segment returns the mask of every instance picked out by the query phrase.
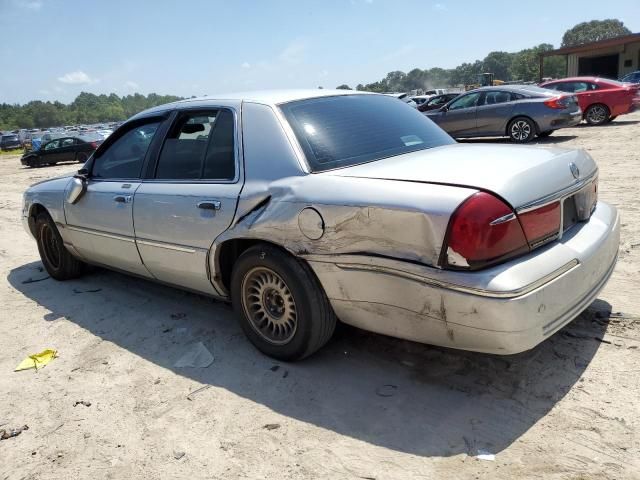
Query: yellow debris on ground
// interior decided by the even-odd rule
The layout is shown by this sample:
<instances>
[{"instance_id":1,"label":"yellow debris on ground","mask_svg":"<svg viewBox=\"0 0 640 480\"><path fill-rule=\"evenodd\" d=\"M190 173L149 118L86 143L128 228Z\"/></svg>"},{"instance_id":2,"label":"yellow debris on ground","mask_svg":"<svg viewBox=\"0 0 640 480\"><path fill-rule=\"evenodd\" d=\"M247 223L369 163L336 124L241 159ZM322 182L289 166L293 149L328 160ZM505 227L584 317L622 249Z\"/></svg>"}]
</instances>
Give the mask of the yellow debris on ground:
<instances>
[{"instance_id":1,"label":"yellow debris on ground","mask_svg":"<svg viewBox=\"0 0 640 480\"><path fill-rule=\"evenodd\" d=\"M45 366L55 358L57 357L57 350L47 349L37 354L30 355L23 360L15 369L14 371L18 371L25 370L33 368L37 369Z\"/></svg>"}]
</instances>

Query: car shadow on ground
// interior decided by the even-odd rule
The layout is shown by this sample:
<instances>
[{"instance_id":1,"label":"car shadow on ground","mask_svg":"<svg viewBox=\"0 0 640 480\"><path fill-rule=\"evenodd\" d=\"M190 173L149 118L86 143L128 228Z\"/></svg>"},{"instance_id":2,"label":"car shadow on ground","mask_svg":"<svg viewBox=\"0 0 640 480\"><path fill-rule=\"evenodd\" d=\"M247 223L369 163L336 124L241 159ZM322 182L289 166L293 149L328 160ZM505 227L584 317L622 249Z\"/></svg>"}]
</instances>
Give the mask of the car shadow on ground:
<instances>
[{"instance_id":1,"label":"car shadow on ground","mask_svg":"<svg viewBox=\"0 0 640 480\"><path fill-rule=\"evenodd\" d=\"M542 418L576 383L600 346L611 308L608 303L597 301L568 326L531 351L515 356L503 357L444 349L391 338L340 325L334 337L326 347L305 361L289 364L275 361L260 354L246 340L235 320L230 306L204 297L117 273L99 269L77 280L60 283L48 278L39 261L10 270L8 281L16 290L48 310L42 321L70 321L98 337L175 373L202 383L227 390L288 417L376 445L421 456L449 456L464 453L474 456L479 449L497 453L508 447ZM173 365L193 343L201 340L216 358L208 368L178 368ZM90 361L85 352L77 354L78 368Z\"/></svg>"},{"instance_id":2,"label":"car shadow on ground","mask_svg":"<svg viewBox=\"0 0 640 480\"><path fill-rule=\"evenodd\" d=\"M545 145L558 144L573 140L578 137L576 135L558 134L555 133L547 137L541 138L536 138L531 142L525 145ZM489 143L510 144L517 145L519 144L511 142L509 138L505 137L487 137L485 138L479 138L459 139L458 143Z\"/></svg>"},{"instance_id":3,"label":"car shadow on ground","mask_svg":"<svg viewBox=\"0 0 640 480\"><path fill-rule=\"evenodd\" d=\"M625 120L618 118L610 122L595 126L590 125L586 123L582 123L576 127L580 128L589 128L612 127L617 126L634 125L640 123L640 120Z\"/></svg>"}]
</instances>

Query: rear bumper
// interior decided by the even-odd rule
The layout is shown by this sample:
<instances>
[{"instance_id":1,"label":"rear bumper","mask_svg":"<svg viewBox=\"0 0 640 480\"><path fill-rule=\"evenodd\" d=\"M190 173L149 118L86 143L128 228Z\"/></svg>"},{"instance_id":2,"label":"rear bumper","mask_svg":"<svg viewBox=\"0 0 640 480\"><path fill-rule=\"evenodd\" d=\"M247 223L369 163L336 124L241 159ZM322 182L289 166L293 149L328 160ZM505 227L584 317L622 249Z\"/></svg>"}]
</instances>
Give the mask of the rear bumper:
<instances>
[{"instance_id":1,"label":"rear bumper","mask_svg":"<svg viewBox=\"0 0 640 480\"><path fill-rule=\"evenodd\" d=\"M583 118L583 114L581 110L577 110L577 111L569 113L565 113L559 114L548 121L547 125L538 125L541 131L555 130L561 128L573 127L581 123Z\"/></svg>"},{"instance_id":2,"label":"rear bumper","mask_svg":"<svg viewBox=\"0 0 640 480\"><path fill-rule=\"evenodd\" d=\"M360 255L325 257L316 256L307 258L324 288L338 317L344 322L368 330L410 340L454 348L499 354L513 354L531 349L572 320L594 300L612 273L616 263L619 241L619 217L615 208L600 201L589 222L576 226L560 240L531 254L481 272L450 272L394 260Z\"/></svg>"}]
</instances>

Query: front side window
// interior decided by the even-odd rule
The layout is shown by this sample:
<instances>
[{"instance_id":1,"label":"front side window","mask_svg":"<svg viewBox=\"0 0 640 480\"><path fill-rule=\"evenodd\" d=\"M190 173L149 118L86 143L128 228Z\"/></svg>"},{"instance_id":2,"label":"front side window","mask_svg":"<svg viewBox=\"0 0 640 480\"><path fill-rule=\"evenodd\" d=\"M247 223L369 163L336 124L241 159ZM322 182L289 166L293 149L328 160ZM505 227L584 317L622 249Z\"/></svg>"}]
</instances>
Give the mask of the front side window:
<instances>
[{"instance_id":1,"label":"front side window","mask_svg":"<svg viewBox=\"0 0 640 480\"><path fill-rule=\"evenodd\" d=\"M159 120L134 127L121 136L96 158L92 173L92 177L108 179L126 179L139 178L146 153L149 147L154 135L160 124Z\"/></svg>"},{"instance_id":2,"label":"front side window","mask_svg":"<svg viewBox=\"0 0 640 480\"><path fill-rule=\"evenodd\" d=\"M61 147L68 147L74 145L74 139L72 138L66 138L61 140Z\"/></svg>"},{"instance_id":3,"label":"front side window","mask_svg":"<svg viewBox=\"0 0 640 480\"><path fill-rule=\"evenodd\" d=\"M423 150L456 142L421 113L396 98L380 95L355 94L315 98L291 102L281 105L280 108L295 134L304 152L310 167L314 172L360 164L419 150Z\"/></svg>"},{"instance_id":4,"label":"front side window","mask_svg":"<svg viewBox=\"0 0 640 480\"><path fill-rule=\"evenodd\" d=\"M428 105L431 106L436 106L443 105L448 102L451 98L446 96L439 96L429 100Z\"/></svg>"},{"instance_id":5,"label":"front side window","mask_svg":"<svg viewBox=\"0 0 640 480\"><path fill-rule=\"evenodd\" d=\"M171 129L164 143L158 161L155 178L160 179L197 179L232 180L235 176L234 133L234 122L233 115L228 109L210 111L186 112L180 114Z\"/></svg>"},{"instance_id":6,"label":"front side window","mask_svg":"<svg viewBox=\"0 0 640 480\"><path fill-rule=\"evenodd\" d=\"M54 149L59 148L59 144L60 144L59 140L55 140L46 144L44 148L45 151Z\"/></svg>"},{"instance_id":7,"label":"front side window","mask_svg":"<svg viewBox=\"0 0 640 480\"><path fill-rule=\"evenodd\" d=\"M479 91L478 93L472 93L461 97L456 100L449 105L449 110L454 110L458 109L476 107L480 95Z\"/></svg>"}]
</instances>

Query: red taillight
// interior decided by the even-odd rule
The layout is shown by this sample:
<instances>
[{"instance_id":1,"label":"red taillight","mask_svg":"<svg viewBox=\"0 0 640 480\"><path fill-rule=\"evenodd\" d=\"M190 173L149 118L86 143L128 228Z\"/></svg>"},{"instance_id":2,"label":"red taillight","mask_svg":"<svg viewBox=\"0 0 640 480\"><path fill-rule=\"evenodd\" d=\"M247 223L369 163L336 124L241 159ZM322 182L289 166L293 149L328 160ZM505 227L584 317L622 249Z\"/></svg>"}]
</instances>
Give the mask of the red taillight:
<instances>
[{"instance_id":1,"label":"red taillight","mask_svg":"<svg viewBox=\"0 0 640 480\"><path fill-rule=\"evenodd\" d=\"M558 235L560 227L561 217L561 207L559 201L519 214L519 219L531 249Z\"/></svg>"},{"instance_id":2,"label":"red taillight","mask_svg":"<svg viewBox=\"0 0 640 480\"><path fill-rule=\"evenodd\" d=\"M473 195L463 202L453 214L449 223L441 265L446 267L470 269L476 269L488 266L525 253L557 237L559 233L561 220L561 205L559 201L516 215L512 208L496 197L488 193L481 192Z\"/></svg>"},{"instance_id":3,"label":"red taillight","mask_svg":"<svg viewBox=\"0 0 640 480\"><path fill-rule=\"evenodd\" d=\"M454 212L448 227L446 249L444 253L444 265L452 267L476 269L504 259L528 251L529 247L522 228L514 212L507 204L490 194L484 192L480 192L473 195L468 199Z\"/></svg>"},{"instance_id":4,"label":"red taillight","mask_svg":"<svg viewBox=\"0 0 640 480\"><path fill-rule=\"evenodd\" d=\"M555 97L550 99L550 100L545 101L544 104L550 108L555 109L563 109L567 108L567 97L563 96L558 96L560 97Z\"/></svg>"},{"instance_id":5,"label":"red taillight","mask_svg":"<svg viewBox=\"0 0 640 480\"><path fill-rule=\"evenodd\" d=\"M98 148L98 146L97 142L90 142L90 144L91 148L96 149Z\"/></svg>"}]
</instances>

